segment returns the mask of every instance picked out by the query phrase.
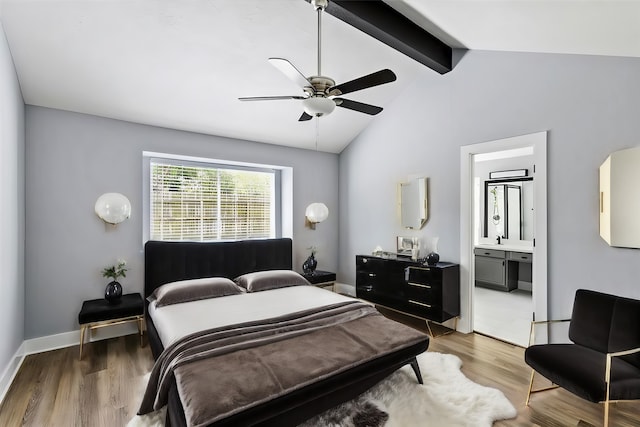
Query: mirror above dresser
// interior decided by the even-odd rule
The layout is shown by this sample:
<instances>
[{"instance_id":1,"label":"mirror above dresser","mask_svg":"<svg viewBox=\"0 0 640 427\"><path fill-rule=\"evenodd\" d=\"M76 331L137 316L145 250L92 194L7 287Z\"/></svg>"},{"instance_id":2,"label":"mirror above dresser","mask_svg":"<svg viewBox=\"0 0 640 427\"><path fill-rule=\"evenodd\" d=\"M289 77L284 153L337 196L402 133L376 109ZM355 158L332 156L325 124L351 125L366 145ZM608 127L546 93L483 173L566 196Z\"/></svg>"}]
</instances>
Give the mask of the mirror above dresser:
<instances>
[{"instance_id":1,"label":"mirror above dresser","mask_svg":"<svg viewBox=\"0 0 640 427\"><path fill-rule=\"evenodd\" d=\"M403 228L418 230L422 228L427 221L428 217L428 185L428 178L420 177L411 179L407 182L398 184L398 195L401 224Z\"/></svg>"}]
</instances>

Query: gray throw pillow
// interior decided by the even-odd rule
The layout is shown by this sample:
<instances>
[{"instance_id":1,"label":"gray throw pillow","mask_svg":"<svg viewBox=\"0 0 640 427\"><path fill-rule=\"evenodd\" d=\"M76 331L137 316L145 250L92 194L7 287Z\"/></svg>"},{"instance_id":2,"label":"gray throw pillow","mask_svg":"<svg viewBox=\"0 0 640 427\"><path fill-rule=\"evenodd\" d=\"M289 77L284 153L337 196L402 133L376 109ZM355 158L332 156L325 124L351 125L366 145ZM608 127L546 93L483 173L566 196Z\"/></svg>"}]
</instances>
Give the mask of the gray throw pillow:
<instances>
[{"instance_id":1,"label":"gray throw pillow","mask_svg":"<svg viewBox=\"0 0 640 427\"><path fill-rule=\"evenodd\" d=\"M203 278L178 281L165 284L157 288L152 295L148 297L149 301L156 301L156 307L160 307L168 305L198 300L240 294L246 291L227 278L221 277L210 277L208 278Z\"/></svg>"},{"instance_id":2,"label":"gray throw pillow","mask_svg":"<svg viewBox=\"0 0 640 427\"><path fill-rule=\"evenodd\" d=\"M262 271L244 274L234 279L235 283L249 292L255 292L278 288L302 285L310 285L310 283L302 276L298 273L291 270L269 270L265 271Z\"/></svg>"}]
</instances>

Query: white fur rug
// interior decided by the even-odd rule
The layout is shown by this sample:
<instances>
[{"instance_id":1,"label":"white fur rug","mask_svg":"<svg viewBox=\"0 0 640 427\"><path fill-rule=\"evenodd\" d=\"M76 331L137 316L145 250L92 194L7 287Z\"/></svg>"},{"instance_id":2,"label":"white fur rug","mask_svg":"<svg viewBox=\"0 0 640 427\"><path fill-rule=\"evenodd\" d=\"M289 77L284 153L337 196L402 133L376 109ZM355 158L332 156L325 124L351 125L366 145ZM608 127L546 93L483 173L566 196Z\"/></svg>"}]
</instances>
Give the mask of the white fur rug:
<instances>
[{"instance_id":1,"label":"white fur rug","mask_svg":"<svg viewBox=\"0 0 640 427\"><path fill-rule=\"evenodd\" d=\"M304 427L319 426L332 426L347 427L360 425L394 427L418 426L439 427L490 427L496 420L514 418L518 412L502 392L496 389L479 385L466 378L460 370L462 362L456 355L427 352L417 356L425 385L419 385L411 368L407 365L353 401L344 404L306 422ZM128 423L128 427L162 427L164 423L164 410L145 416L136 416ZM380 424L362 420L361 413L354 416L353 411L374 409L373 419L379 418Z\"/></svg>"}]
</instances>

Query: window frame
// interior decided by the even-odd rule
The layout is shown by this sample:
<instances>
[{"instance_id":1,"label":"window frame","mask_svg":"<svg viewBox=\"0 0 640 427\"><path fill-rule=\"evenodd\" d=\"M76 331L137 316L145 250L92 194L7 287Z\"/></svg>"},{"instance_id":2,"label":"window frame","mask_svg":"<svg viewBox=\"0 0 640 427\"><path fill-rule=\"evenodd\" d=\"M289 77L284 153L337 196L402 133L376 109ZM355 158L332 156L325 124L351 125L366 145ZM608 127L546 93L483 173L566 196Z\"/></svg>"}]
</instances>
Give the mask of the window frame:
<instances>
[{"instance_id":1,"label":"window frame","mask_svg":"<svg viewBox=\"0 0 640 427\"><path fill-rule=\"evenodd\" d=\"M274 193L272 198L274 218L272 223L275 230L275 238L284 237L283 228L284 221L283 208L283 192L287 191L283 182L283 174L290 174L289 168L280 166L204 158L144 151L143 156L143 225L142 241L143 245L151 239L151 208L152 202L151 179L151 164L156 163L179 166L248 171L272 173L274 177ZM204 242L217 242L239 240L237 239L211 239ZM184 240L165 240L168 241L201 241L186 239Z\"/></svg>"}]
</instances>

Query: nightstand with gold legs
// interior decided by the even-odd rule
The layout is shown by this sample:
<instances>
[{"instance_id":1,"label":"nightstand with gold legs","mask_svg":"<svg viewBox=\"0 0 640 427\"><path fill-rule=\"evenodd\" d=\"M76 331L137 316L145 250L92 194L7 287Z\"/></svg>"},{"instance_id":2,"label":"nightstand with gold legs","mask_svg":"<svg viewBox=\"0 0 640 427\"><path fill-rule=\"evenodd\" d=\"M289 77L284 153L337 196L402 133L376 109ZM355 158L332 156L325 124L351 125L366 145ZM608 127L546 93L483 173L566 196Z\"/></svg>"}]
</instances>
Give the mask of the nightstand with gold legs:
<instances>
[{"instance_id":1,"label":"nightstand with gold legs","mask_svg":"<svg viewBox=\"0 0 640 427\"><path fill-rule=\"evenodd\" d=\"M85 334L87 330L91 331L99 328L132 322L136 322L141 346L143 346L144 320L144 301L139 293L130 294L123 295L117 303L110 303L103 299L99 299L84 301L80 312L78 316L80 327L80 342L79 359L82 359L83 348L85 340Z\"/></svg>"}]
</instances>

